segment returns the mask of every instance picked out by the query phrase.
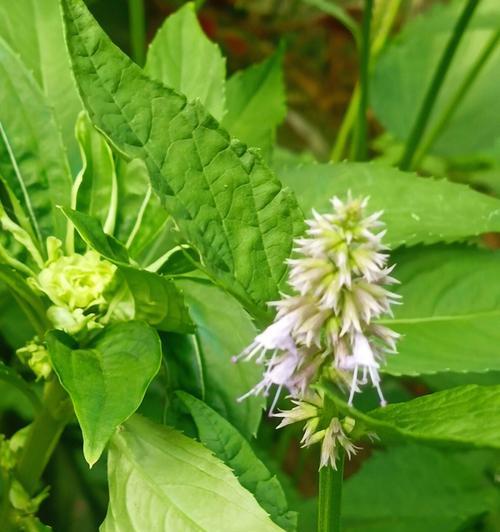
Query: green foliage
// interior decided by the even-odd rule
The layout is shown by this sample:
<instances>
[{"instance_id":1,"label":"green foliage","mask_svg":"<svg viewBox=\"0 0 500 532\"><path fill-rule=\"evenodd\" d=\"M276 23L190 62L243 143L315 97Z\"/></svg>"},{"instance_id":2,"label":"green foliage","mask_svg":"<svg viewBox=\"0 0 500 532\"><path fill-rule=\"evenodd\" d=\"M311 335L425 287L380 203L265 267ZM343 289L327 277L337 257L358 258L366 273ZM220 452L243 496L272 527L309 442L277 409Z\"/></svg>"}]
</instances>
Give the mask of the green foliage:
<instances>
[{"instance_id":1,"label":"green foliage","mask_svg":"<svg viewBox=\"0 0 500 532\"><path fill-rule=\"evenodd\" d=\"M349 532L420 532L424 530L444 532L455 532L492 509L498 504L498 491L485 476L484 455L476 453L461 455L457 453L442 452L422 446L409 445L378 452L365 463L360 471L346 482L343 503L344 531Z\"/></svg>"},{"instance_id":2,"label":"green foliage","mask_svg":"<svg viewBox=\"0 0 500 532\"><path fill-rule=\"evenodd\" d=\"M227 81L227 114L222 122L223 126L233 135L248 145L262 148L265 154L273 147L276 127L284 120L286 113L286 106L282 67L284 48L282 45L272 56L260 63L236 73Z\"/></svg>"},{"instance_id":3,"label":"green foliage","mask_svg":"<svg viewBox=\"0 0 500 532\"><path fill-rule=\"evenodd\" d=\"M220 121L225 113L225 76L226 72L225 61L218 46L207 38L199 24L193 4L189 2L168 18L156 34L149 48L145 70L148 75L185 95L190 102L198 99L213 117Z\"/></svg>"},{"instance_id":4,"label":"green foliage","mask_svg":"<svg viewBox=\"0 0 500 532\"><path fill-rule=\"evenodd\" d=\"M159 339L155 331L142 322L129 322L112 325L100 332L87 344L78 347L68 335L60 331L51 331L47 337L48 347L52 363L63 386L71 397L84 439L84 455L90 467L98 460L114 430L137 410L151 381L158 371L161 363L161 349Z\"/></svg>"},{"instance_id":5,"label":"green foliage","mask_svg":"<svg viewBox=\"0 0 500 532\"><path fill-rule=\"evenodd\" d=\"M203 258L207 272L245 304L255 314L266 318L265 302L278 296L278 288L285 271L284 259L289 255L298 217L294 200L255 153L229 137L198 103L186 103L185 98L165 87L148 79L139 68L110 42L80 0L65 0L63 4L68 42L74 72L82 98L94 123L105 132L116 146L130 157L139 157L145 161L154 187L166 208L172 215L185 239L197 249Z\"/></svg>"},{"instance_id":6,"label":"green foliage","mask_svg":"<svg viewBox=\"0 0 500 532\"><path fill-rule=\"evenodd\" d=\"M62 237L66 227L64 216L57 210L56 205L68 205L70 196L71 178L66 156L54 115L41 90L30 73L6 43L0 39L0 73L3 88L0 95L0 173L18 198L22 200L36 235L40 240L50 235Z\"/></svg>"},{"instance_id":7,"label":"green foliage","mask_svg":"<svg viewBox=\"0 0 500 532\"><path fill-rule=\"evenodd\" d=\"M353 163L325 164L306 163L298 165L289 164L277 169L278 176L295 192L303 210L308 216L312 208L320 212L331 210L329 200L334 194L344 199L350 190L354 197L369 197L368 212L384 211L383 219L387 226L387 237L383 240L392 247L413 245L419 243L429 244L442 241L449 242L462 240L488 232L500 230L500 201L475 191L464 185L452 183L443 179L424 178L376 163Z\"/></svg>"},{"instance_id":8,"label":"green foliage","mask_svg":"<svg viewBox=\"0 0 500 532\"><path fill-rule=\"evenodd\" d=\"M500 401L500 386L485 386L471 385L454 388L416 398L407 402L391 404L371 411L365 414L347 406L343 401L338 398L329 384L321 386L342 411L356 418L385 441L399 443L403 441L414 441L439 446L462 447L481 447L499 449L498 433L500 429L499 405Z\"/></svg>"},{"instance_id":9,"label":"green foliage","mask_svg":"<svg viewBox=\"0 0 500 532\"><path fill-rule=\"evenodd\" d=\"M109 304L112 308L110 313L119 315L123 319L142 320L159 330L185 333L192 332L193 328L182 293L173 282L157 274L119 265L117 282L122 284L115 299Z\"/></svg>"},{"instance_id":10,"label":"green foliage","mask_svg":"<svg viewBox=\"0 0 500 532\"><path fill-rule=\"evenodd\" d=\"M73 132L76 119L81 106L74 80L70 70L70 63L64 40L64 35L58 0L16 0L16 2L1 2L0 7L0 35L19 56L26 69L31 72L45 95L47 102L53 109L64 139L72 169L76 171L79 163L78 148ZM23 100L23 105L29 104Z\"/></svg>"},{"instance_id":11,"label":"green foliage","mask_svg":"<svg viewBox=\"0 0 500 532\"><path fill-rule=\"evenodd\" d=\"M457 18L463 2L455 1L447 5L437 5L407 25L378 61L373 77L372 98L375 111L382 124L400 140L406 139L421 103L427 86L433 74ZM498 73L500 64L500 50L496 48L435 144L433 151L438 154L456 157L485 153L492 149L500 135L500 127L495 115L491 111L497 100ZM447 77L441 88L431 120L430 131L435 126L456 94L494 32L498 30L500 11L498 3L494 0L481 1L468 30L462 39Z\"/></svg>"},{"instance_id":12,"label":"green foliage","mask_svg":"<svg viewBox=\"0 0 500 532\"><path fill-rule=\"evenodd\" d=\"M272 520L283 529L287 531L296 531L297 517L295 513L289 511L284 493L277 479L257 457L254 453L250 445L231 424L200 400L183 392L178 392L178 395L191 414L197 427L200 441L207 447L221 460L233 470L241 485L255 496L256 500L269 514Z\"/></svg>"},{"instance_id":13,"label":"green foliage","mask_svg":"<svg viewBox=\"0 0 500 532\"><path fill-rule=\"evenodd\" d=\"M401 250L392 257L398 265L394 276L402 283L395 290L402 295L404 303L396 308L394 319L389 318L382 321L402 335L398 345L398 356L388 356L388 364L383 370L395 375L413 375L446 371L465 372L480 372L500 369L500 360L492 346L500 342L500 288L497 281L500 268L500 253L468 247L452 246L434 246L436 247Z\"/></svg>"},{"instance_id":14,"label":"green foliage","mask_svg":"<svg viewBox=\"0 0 500 532\"><path fill-rule=\"evenodd\" d=\"M172 349L177 360L182 360L184 365L188 359L192 370L197 367L197 372L184 375L183 384L184 388L200 398L231 423L245 436L249 438L256 434L266 400L261 397L251 397L241 402L236 401L251 388L260 377L262 370L256 365L231 363L231 358L243 350L255 336L256 330L249 317L237 301L205 281L184 279L177 282L183 293L196 329L192 338L186 342L172 341L170 347L167 343L167 349Z\"/></svg>"},{"instance_id":15,"label":"green foliage","mask_svg":"<svg viewBox=\"0 0 500 532\"><path fill-rule=\"evenodd\" d=\"M101 532L133 532L137 530L224 530L228 532L246 532L251 529L267 532L280 530L258 505L252 495L241 487L229 468L216 458L203 446L172 429L158 426L138 416L134 416L113 437L109 454L108 474L110 485L110 503L106 519L101 528Z\"/></svg>"}]
</instances>

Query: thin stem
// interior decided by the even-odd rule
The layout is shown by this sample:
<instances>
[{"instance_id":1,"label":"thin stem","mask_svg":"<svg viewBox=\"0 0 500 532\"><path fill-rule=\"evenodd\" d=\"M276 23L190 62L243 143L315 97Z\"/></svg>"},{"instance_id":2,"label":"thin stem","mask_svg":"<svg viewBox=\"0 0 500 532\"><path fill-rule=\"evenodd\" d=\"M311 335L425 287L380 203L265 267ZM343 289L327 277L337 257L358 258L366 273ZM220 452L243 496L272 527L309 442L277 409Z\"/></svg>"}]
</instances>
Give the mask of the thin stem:
<instances>
[{"instance_id":1,"label":"thin stem","mask_svg":"<svg viewBox=\"0 0 500 532\"><path fill-rule=\"evenodd\" d=\"M55 377L45 384L43 405L31 426L17 469L17 477L28 493L33 494L36 490L42 474L57 444L65 426L72 416L72 409L67 395Z\"/></svg>"},{"instance_id":2,"label":"thin stem","mask_svg":"<svg viewBox=\"0 0 500 532\"><path fill-rule=\"evenodd\" d=\"M438 95L442 86L462 36L464 33L480 0L467 0L466 4L455 26L452 34L438 64L419 111L407 141L404 153L399 166L403 170L408 170L412 168L414 157L420 143L424 134Z\"/></svg>"},{"instance_id":3,"label":"thin stem","mask_svg":"<svg viewBox=\"0 0 500 532\"><path fill-rule=\"evenodd\" d=\"M342 491L345 454L343 447L339 446L339 454L337 462L337 471L329 466L322 467L319 472L319 488L318 511L318 532L340 532Z\"/></svg>"},{"instance_id":4,"label":"thin stem","mask_svg":"<svg viewBox=\"0 0 500 532\"><path fill-rule=\"evenodd\" d=\"M442 114L439 120L424 140L415 157L415 165L417 165L433 145L448 124L454 114L480 73L495 49L500 39L500 30L497 30L491 37L486 44L482 52L453 97L450 101L447 107Z\"/></svg>"},{"instance_id":5,"label":"thin stem","mask_svg":"<svg viewBox=\"0 0 500 532\"><path fill-rule=\"evenodd\" d=\"M341 161L344 154L348 139L356 121L359 106L360 98L359 84L356 84L355 88L352 94L347 111L344 115L336 140L331 152L331 162L337 162ZM389 0L388 5L383 5L383 17L374 37L371 49L371 61L370 61L372 68L374 63L383 49L388 38L401 4L401 0Z\"/></svg>"},{"instance_id":6,"label":"thin stem","mask_svg":"<svg viewBox=\"0 0 500 532\"><path fill-rule=\"evenodd\" d=\"M129 0L129 19L130 35L132 54L133 59L139 66L143 66L145 61L145 47L146 43L145 36L145 13L144 0Z\"/></svg>"},{"instance_id":7,"label":"thin stem","mask_svg":"<svg viewBox=\"0 0 500 532\"><path fill-rule=\"evenodd\" d=\"M357 125L355 133L354 156L355 160L361 161L366 159L367 155L367 112L369 96L369 74L370 52L370 31L373 7L373 0L365 0L365 5L363 15L361 37L360 62L360 81L359 85L360 89L360 93L357 120Z\"/></svg>"}]
</instances>

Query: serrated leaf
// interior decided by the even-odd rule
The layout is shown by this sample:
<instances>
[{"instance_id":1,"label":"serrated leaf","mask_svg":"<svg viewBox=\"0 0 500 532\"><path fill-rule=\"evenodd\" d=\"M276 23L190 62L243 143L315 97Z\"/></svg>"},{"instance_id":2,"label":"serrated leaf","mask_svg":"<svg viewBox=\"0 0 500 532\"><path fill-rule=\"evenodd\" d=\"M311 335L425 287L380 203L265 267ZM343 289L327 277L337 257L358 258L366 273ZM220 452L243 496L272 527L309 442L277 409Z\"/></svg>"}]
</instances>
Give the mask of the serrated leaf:
<instances>
[{"instance_id":1,"label":"serrated leaf","mask_svg":"<svg viewBox=\"0 0 500 532\"><path fill-rule=\"evenodd\" d=\"M199 367L198 375L182 373L187 382L183 384L182 389L188 390L203 400L233 425L245 436L249 438L256 434L265 404L264 397L250 397L240 403L236 400L250 390L261 377L261 368L253 364L235 364L231 362L231 357L238 354L252 341L256 334L256 330L251 320L239 303L216 287L204 281L178 279L176 283L182 290L191 316L196 328L195 334L186 341L171 340L166 347L172 351L171 357L167 356L167 365L172 358L180 359L184 365L188 359L193 361L191 368ZM197 382L198 394L194 389Z\"/></svg>"},{"instance_id":2,"label":"serrated leaf","mask_svg":"<svg viewBox=\"0 0 500 532\"><path fill-rule=\"evenodd\" d=\"M472 190L468 186L447 181L421 177L376 163L355 163L323 164L305 163L300 165L285 165L278 169L278 174L282 181L293 189L305 214L309 217L312 207L319 212L327 212L331 210L329 199L334 195L345 198L350 190L354 196L369 197L368 212L384 210L382 219L387 225L387 235L383 241L391 246L412 245L419 243L429 244L441 241L448 242L462 240L488 232L500 231L500 200Z\"/></svg>"},{"instance_id":3,"label":"serrated leaf","mask_svg":"<svg viewBox=\"0 0 500 532\"><path fill-rule=\"evenodd\" d=\"M188 409L196 424L200 441L213 452L216 456L233 470L241 485L255 496L256 500L269 514L272 520L284 530L289 531L295 531L297 527L297 514L289 511L285 495L278 480L256 456L247 440L227 421L203 402L184 392L176 392L181 400Z\"/></svg>"},{"instance_id":4,"label":"serrated leaf","mask_svg":"<svg viewBox=\"0 0 500 532\"><path fill-rule=\"evenodd\" d=\"M360 471L349 478L344 485L342 512L343 529L347 532L420 532L424 530L444 532L455 532L471 520L493 510L498 501L497 489L486 477L483 470L483 457L474 452L465 454L445 452L413 444L377 452L364 463Z\"/></svg>"},{"instance_id":5,"label":"serrated leaf","mask_svg":"<svg viewBox=\"0 0 500 532\"><path fill-rule=\"evenodd\" d=\"M284 120L286 113L286 100L282 68L284 50L282 46L271 56L262 62L251 66L244 70L236 73L227 81L227 114L221 123L230 133L250 146L261 147L266 153L270 150L274 141L276 127Z\"/></svg>"},{"instance_id":6,"label":"serrated leaf","mask_svg":"<svg viewBox=\"0 0 500 532\"><path fill-rule=\"evenodd\" d=\"M61 331L52 331L47 334L47 344L52 363L61 383L70 396L82 431L84 442L84 455L90 467L98 460L115 428L133 414L140 405L149 384L159 370L161 362L161 345L156 332L143 322L132 321L109 326L95 336L89 344L79 348L71 337Z\"/></svg>"},{"instance_id":7,"label":"serrated leaf","mask_svg":"<svg viewBox=\"0 0 500 532\"><path fill-rule=\"evenodd\" d=\"M0 2L0 36L5 39L11 48L18 53L27 69L32 72L54 112L57 122L62 134L72 168L76 174L79 162L77 145L74 135L74 124L81 106L75 83L70 70L70 62L64 40L64 34L59 0L17 0L13 2Z\"/></svg>"},{"instance_id":8,"label":"serrated leaf","mask_svg":"<svg viewBox=\"0 0 500 532\"><path fill-rule=\"evenodd\" d=\"M372 81L372 103L378 119L399 140L406 139L417 115L429 84L461 11L463 2L457 0L448 4L438 4L410 22L386 49L377 62ZM463 99L432 149L437 154L460 157L486 152L493 147L500 134L500 126L496 114L491 112L497 103L500 62L500 49L498 45ZM459 47L438 95L428 130L432 130L480 56L488 41L498 29L500 21L500 8L497 0L485 0L480 3L467 29L461 37Z\"/></svg>"},{"instance_id":9,"label":"serrated leaf","mask_svg":"<svg viewBox=\"0 0 500 532\"><path fill-rule=\"evenodd\" d=\"M203 530L234 532L245 532L252 530L268 532L281 530L267 516L263 509L259 507L252 495L241 487L231 470L199 443L170 428L154 424L136 415L125 424L113 437L109 453L108 474L110 489L110 502L106 519L100 528L101 532L134 532L140 530L197 532Z\"/></svg>"},{"instance_id":10,"label":"serrated leaf","mask_svg":"<svg viewBox=\"0 0 500 532\"><path fill-rule=\"evenodd\" d=\"M192 332L193 326L181 291L172 281L154 273L125 266L117 266L118 283L122 283L126 286L117 294L116 300L109 301L113 316L120 312L122 319L132 319L144 321L159 330L183 333Z\"/></svg>"},{"instance_id":11,"label":"serrated leaf","mask_svg":"<svg viewBox=\"0 0 500 532\"><path fill-rule=\"evenodd\" d=\"M393 289L402 295L402 305L396 307L394 319L388 318L381 321L402 335L398 343L398 354L389 356L384 371L396 375L417 375L448 371L463 372L481 372L489 370L500 370L500 358L494 346L500 344L500 287L498 280L500 269L500 252L455 245L403 250L393 254L391 258L397 265L394 275L401 283Z\"/></svg>"},{"instance_id":12,"label":"serrated leaf","mask_svg":"<svg viewBox=\"0 0 500 532\"><path fill-rule=\"evenodd\" d=\"M264 320L270 317L265 302L279 296L278 287L286 271L284 261L290 254L293 235L301 221L293 198L281 185L257 154L231 138L203 108L198 102L188 104L184 97L145 76L139 67L111 43L80 0L63 0L68 44L80 93L94 123L129 157L142 158L146 163L154 188L175 220L184 239L199 252L210 275L231 292L255 315Z\"/></svg>"},{"instance_id":13,"label":"serrated leaf","mask_svg":"<svg viewBox=\"0 0 500 532\"><path fill-rule=\"evenodd\" d=\"M193 3L188 2L176 12L168 17L156 34L149 48L146 63L145 70L148 75L185 95L190 102L199 99L204 106L219 122L225 113L225 82L226 66L219 47L208 39L198 21Z\"/></svg>"},{"instance_id":14,"label":"serrated leaf","mask_svg":"<svg viewBox=\"0 0 500 532\"><path fill-rule=\"evenodd\" d=\"M0 38L0 77L3 81L0 96L0 173L14 193L21 201L29 218L36 236L41 242L46 236L53 235L63 239L67 222L55 206L69 204L71 184L71 178L66 155L52 110L49 106L41 90L19 59L4 41Z\"/></svg>"},{"instance_id":15,"label":"serrated leaf","mask_svg":"<svg viewBox=\"0 0 500 532\"><path fill-rule=\"evenodd\" d=\"M383 441L400 443L408 441L414 441L436 446L479 447L500 449L500 386L484 386L472 385L462 386L422 396L406 402L392 404L364 413L350 407L338 397L336 391L331 384L325 384L320 387L325 390L342 412L361 421L364 425L375 432Z\"/></svg>"}]
</instances>

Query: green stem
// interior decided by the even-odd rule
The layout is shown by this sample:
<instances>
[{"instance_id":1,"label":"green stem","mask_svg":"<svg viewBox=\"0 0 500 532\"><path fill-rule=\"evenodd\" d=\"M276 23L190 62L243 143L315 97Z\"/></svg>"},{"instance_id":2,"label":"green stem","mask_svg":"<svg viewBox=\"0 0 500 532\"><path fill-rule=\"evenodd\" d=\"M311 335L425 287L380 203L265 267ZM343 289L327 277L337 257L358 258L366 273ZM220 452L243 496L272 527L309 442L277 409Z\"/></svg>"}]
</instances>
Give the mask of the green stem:
<instances>
[{"instance_id":1,"label":"green stem","mask_svg":"<svg viewBox=\"0 0 500 532\"><path fill-rule=\"evenodd\" d=\"M129 20L131 47L133 60L140 66L143 66L145 61L145 47L146 43L145 28L145 13L144 0L129 0Z\"/></svg>"},{"instance_id":2,"label":"green stem","mask_svg":"<svg viewBox=\"0 0 500 532\"><path fill-rule=\"evenodd\" d=\"M45 384L43 407L36 416L28 434L17 469L17 477L28 493L32 494L36 491L39 481L65 426L72 416L72 409L66 393L58 382L57 377L53 378Z\"/></svg>"},{"instance_id":3,"label":"green stem","mask_svg":"<svg viewBox=\"0 0 500 532\"><path fill-rule=\"evenodd\" d=\"M369 73L370 51L370 31L373 7L373 0L365 0L365 5L363 13L360 56L360 90L359 103L357 117L357 126L355 132L354 159L360 161L365 160L367 156L367 113L369 94Z\"/></svg>"},{"instance_id":4,"label":"green stem","mask_svg":"<svg viewBox=\"0 0 500 532\"><path fill-rule=\"evenodd\" d=\"M420 162L424 155L428 152L447 125L480 73L495 49L500 39L500 30L497 30L491 37L486 44L482 52L455 94L442 114L439 120L429 134L424 140L415 157L415 167Z\"/></svg>"},{"instance_id":5,"label":"green stem","mask_svg":"<svg viewBox=\"0 0 500 532\"><path fill-rule=\"evenodd\" d=\"M338 162L342 160L350 134L355 124L359 106L360 96L359 84L357 83L350 100L348 108L344 116L331 153L331 162ZM372 66L384 47L401 5L401 0L389 0L389 4L382 7L384 14L373 41L371 49L371 62Z\"/></svg>"},{"instance_id":6,"label":"green stem","mask_svg":"<svg viewBox=\"0 0 500 532\"><path fill-rule=\"evenodd\" d=\"M412 128L406 144L404 153L399 166L403 170L408 170L412 168L414 157L422 138L429 120L437 98L446 76L462 36L464 33L480 0L467 0L466 4L456 24L436 69Z\"/></svg>"},{"instance_id":7,"label":"green stem","mask_svg":"<svg viewBox=\"0 0 500 532\"><path fill-rule=\"evenodd\" d=\"M319 488L318 511L318 532L340 532L342 491L345 454L343 447L339 446L339 454L337 462L337 471L329 466L322 467L319 472Z\"/></svg>"}]
</instances>

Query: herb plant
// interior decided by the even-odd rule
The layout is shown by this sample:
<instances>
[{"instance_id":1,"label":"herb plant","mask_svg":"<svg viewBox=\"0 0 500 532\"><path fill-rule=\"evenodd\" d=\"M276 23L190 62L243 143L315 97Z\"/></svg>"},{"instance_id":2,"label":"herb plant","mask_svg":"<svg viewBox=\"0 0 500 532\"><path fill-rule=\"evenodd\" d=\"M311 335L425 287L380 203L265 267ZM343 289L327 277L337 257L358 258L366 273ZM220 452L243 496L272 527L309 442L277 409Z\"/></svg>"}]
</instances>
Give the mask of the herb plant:
<instances>
[{"instance_id":1,"label":"herb plant","mask_svg":"<svg viewBox=\"0 0 500 532\"><path fill-rule=\"evenodd\" d=\"M500 446L500 262L496 233L500 232L500 177L498 95L500 6L496 0L456 0L435 5L414 18L400 0L365 0L357 19L340 3L312 0L275 5L285 14L320 9L351 32L359 54L359 80L325 162L306 149L292 151L277 141L277 129L287 114L283 69L286 41L263 61L226 77L226 59L201 28L197 12L205 2L184 4L164 21L145 54L144 5L140 0L129 0L133 60L113 43L82 0L0 0L0 329L1 349L0 530L163 531L309 531L438 532L499 530L498 453ZM305 497L301 479L317 479L317 495Z\"/></svg>"}]
</instances>

